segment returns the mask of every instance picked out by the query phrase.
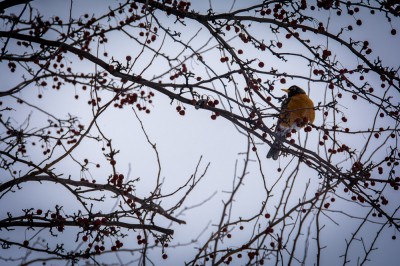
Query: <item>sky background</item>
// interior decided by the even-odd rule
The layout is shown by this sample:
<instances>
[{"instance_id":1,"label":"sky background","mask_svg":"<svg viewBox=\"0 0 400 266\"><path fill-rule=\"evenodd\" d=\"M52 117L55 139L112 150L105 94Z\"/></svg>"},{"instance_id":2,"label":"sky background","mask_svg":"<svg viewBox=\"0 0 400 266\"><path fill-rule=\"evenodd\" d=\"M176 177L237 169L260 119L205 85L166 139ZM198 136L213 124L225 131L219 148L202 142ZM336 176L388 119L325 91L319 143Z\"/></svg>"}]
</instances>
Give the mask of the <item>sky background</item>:
<instances>
[{"instance_id":1,"label":"sky background","mask_svg":"<svg viewBox=\"0 0 400 266\"><path fill-rule=\"evenodd\" d=\"M211 113L188 106L185 116L179 116L167 96L156 92L150 114L138 113L152 142L156 143L160 158L164 181L163 192L167 194L181 186L192 174L201 155L200 173L210 161L211 163L206 176L189 197L184 206L194 206L215 193L214 197L199 207L186 211L180 218L186 221L186 225L171 225L175 232L171 245L187 243L196 238L207 227L207 232L199 238L200 242L208 237L214 225L219 221L224 200L229 196L226 192L231 190L237 161L237 171L241 172L247 140L230 122L219 118L215 121L210 119ZM113 144L120 152L117 157L119 170L132 179L141 177L136 186L137 195L144 197L154 189L157 173L156 158L141 129L139 122L130 108L121 110L111 108L100 117L99 123L105 134L113 139ZM19 96L59 117L65 117L70 113L78 116L83 124L87 124L91 117L91 107L87 105L88 95L78 87L67 86L60 91L55 91L50 88L42 90L43 100L37 100L38 89L34 87L22 91ZM66 212L78 208L73 200L66 196L66 190L56 185L28 184L20 191L1 199L0 216L4 217L7 212L26 208L27 201L36 208L47 208L62 203ZM389 24L377 14L373 17L361 14L364 24L350 37L370 41L374 54L378 55L386 65L398 67L400 60L398 49L400 42L399 35L391 36ZM321 265L338 265L343 263L340 257L344 252L345 239L349 239L360 223L338 213L334 218L338 225L326 218L326 227L323 231L323 244L327 245ZM234 217L250 217L258 212L266 194L256 161L251 163L243 186L237 196L234 205ZM395 265L399 258L398 252L399 240L391 241L394 229L385 231L377 241L378 251L372 252L370 265ZM109 171L106 160L100 157L102 145L94 142L85 142L75 152L75 157L81 160L86 158L103 166L99 169L92 167L89 174L99 183L106 182ZM352 100L350 96L346 96L341 102L343 110L347 110L350 126L355 129L369 127L365 118L365 110L376 110L366 103ZM8 113L17 124L21 124L31 113L32 128L37 127L46 122L45 116L25 105L17 105L14 98L2 99L3 103L16 108ZM159 249L151 255L156 265L176 265L191 258L199 244L167 250L169 260L163 261ZM268 185L274 183L280 175L276 169L287 164L291 157L276 161L264 159L269 148L261 143L257 146ZM118 60L122 60L128 55L135 55L138 47L111 33L107 47L108 54ZM255 51L249 49L246 53L249 58L258 56L269 66L273 66L288 72L309 75L304 63L293 60L287 63L278 62L274 57L263 58ZM302 165L301 173L295 183L293 200L303 197L305 183L310 182L310 193L316 191L321 181L315 173ZM45 16L59 15L62 19L68 15L69 1L43 1L31 3ZM100 14L115 2L106 1L74 1L73 17L86 12ZM286 88L294 84L310 90L310 95L316 104L324 99L325 85L316 83L310 85L304 80L288 80L287 84L276 88ZM260 1L211 1L215 12L228 12L232 5L237 9ZM329 43L331 49L346 65L354 66L358 64L340 45ZM82 176L80 170L71 160L66 160L58 170L77 178ZM225 65L219 63L220 51L214 49L204 54L209 58L215 58L211 65L218 74L226 71ZM241 245L249 236L249 230L235 230L232 239L227 240L227 245ZM352 214L364 213L364 209L356 205L337 202L334 208ZM260 39L273 39L268 26L253 24L251 28ZM332 16L331 28L353 23L352 18ZM309 149L316 150L318 145L318 132L311 131L307 144ZM17 81L14 75L0 74L4 90ZM146 74L147 78L162 73L166 62L161 65L153 64ZM192 8L204 13L209 7L209 1L193 1ZM181 39L189 39L199 26L190 21ZM374 237L378 226L370 225L361 236L367 241ZM63 234L62 238L53 240L75 247L73 234ZM281 181L275 189L275 195L266 208L274 209L274 202L285 184ZM203 45L209 37L204 28L199 35L198 42L193 42L194 47ZM356 136L345 140L361 148L365 140ZM32 232L17 230L11 234L21 241ZM284 45L284 49L293 50L296 44L290 40L285 40L284 35L280 37ZM88 72L96 70L92 64L83 61L78 67ZM163 202L165 209L174 205L181 194ZM2 257L22 253L18 248L9 251L0 250ZM195 62L189 61L188 66L198 69L200 75L207 75ZM162 17L163 24L173 27L174 19ZM99 205L106 210L114 206L115 200ZM317 111L315 125L321 125L323 116ZM0 73L8 73L6 64L0 63ZM323 11L319 20L326 21L328 11ZM171 42L169 51L172 55L178 51ZM391 199L398 202L399 195L388 193ZM159 219L160 226L170 226L168 221ZM104 262L116 260L113 255L104 257ZM125 242L135 241L136 234L132 234ZM392 27L399 29L399 21L392 21ZM371 84L379 84L378 78L371 77ZM240 40L234 39L231 43L239 48ZM355 245L355 256L361 247L361 242ZM356 257L351 257L350 265L356 265ZM309 239L311 249L315 247L315 241ZM141 62L145 63L150 58L142 57ZM73 98L77 93L80 98L79 102ZM110 98L111 94L104 93L104 98ZM121 257L128 262L128 254ZM41 156L33 151L30 156ZM265 123L271 125L276 122L272 120ZM283 92L277 92L276 96L283 96ZM6 233L0 231L0 236L5 237ZM314 259L310 253L309 262ZM246 263L244 259L236 264ZM388 121L381 120L383 126ZM303 131L300 137L306 137ZM59 265L54 261L50 265ZM256 159L253 153L251 159ZM293 162L289 168L294 168Z\"/></svg>"}]
</instances>

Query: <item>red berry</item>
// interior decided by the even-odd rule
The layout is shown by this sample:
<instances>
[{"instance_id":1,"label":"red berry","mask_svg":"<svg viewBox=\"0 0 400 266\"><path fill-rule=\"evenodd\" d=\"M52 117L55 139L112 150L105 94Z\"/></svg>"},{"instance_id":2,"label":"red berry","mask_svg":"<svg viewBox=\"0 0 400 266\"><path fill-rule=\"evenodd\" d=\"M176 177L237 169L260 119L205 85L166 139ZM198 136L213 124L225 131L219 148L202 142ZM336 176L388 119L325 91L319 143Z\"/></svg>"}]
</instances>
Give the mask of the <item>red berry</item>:
<instances>
[{"instance_id":1,"label":"red berry","mask_svg":"<svg viewBox=\"0 0 400 266\"><path fill-rule=\"evenodd\" d=\"M264 63L263 62L259 62L258 65L261 69L262 68L264 67Z\"/></svg>"},{"instance_id":2,"label":"red berry","mask_svg":"<svg viewBox=\"0 0 400 266\"><path fill-rule=\"evenodd\" d=\"M396 29L392 29L391 32L392 35L396 35Z\"/></svg>"},{"instance_id":3,"label":"red berry","mask_svg":"<svg viewBox=\"0 0 400 266\"><path fill-rule=\"evenodd\" d=\"M162 257L164 260L168 258L168 255L167 254L163 254Z\"/></svg>"}]
</instances>

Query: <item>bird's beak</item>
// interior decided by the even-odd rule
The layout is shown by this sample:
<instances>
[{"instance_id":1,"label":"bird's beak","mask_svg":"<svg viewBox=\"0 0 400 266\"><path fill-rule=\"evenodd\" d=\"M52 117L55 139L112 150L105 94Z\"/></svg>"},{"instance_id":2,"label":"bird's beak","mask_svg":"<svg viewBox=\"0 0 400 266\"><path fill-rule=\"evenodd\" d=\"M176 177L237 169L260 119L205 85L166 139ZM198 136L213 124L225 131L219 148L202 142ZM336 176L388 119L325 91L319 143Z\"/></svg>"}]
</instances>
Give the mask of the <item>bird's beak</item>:
<instances>
[{"instance_id":1,"label":"bird's beak","mask_svg":"<svg viewBox=\"0 0 400 266\"><path fill-rule=\"evenodd\" d=\"M289 93L289 90L287 89L283 89L281 90L287 93Z\"/></svg>"}]
</instances>

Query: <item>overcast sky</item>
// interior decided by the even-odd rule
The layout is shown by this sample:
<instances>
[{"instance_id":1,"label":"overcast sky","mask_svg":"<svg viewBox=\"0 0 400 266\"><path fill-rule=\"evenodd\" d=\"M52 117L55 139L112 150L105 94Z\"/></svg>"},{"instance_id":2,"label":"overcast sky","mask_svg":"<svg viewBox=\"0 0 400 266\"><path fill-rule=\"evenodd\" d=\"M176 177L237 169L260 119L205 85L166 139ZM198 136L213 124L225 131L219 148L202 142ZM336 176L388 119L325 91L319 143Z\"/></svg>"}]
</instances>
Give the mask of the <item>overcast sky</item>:
<instances>
[{"instance_id":1,"label":"overcast sky","mask_svg":"<svg viewBox=\"0 0 400 266\"><path fill-rule=\"evenodd\" d=\"M229 195L224 192L232 189L236 164L239 173L242 169L247 138L228 121L220 118L214 121L210 119L211 112L187 107L185 116L178 115L168 96L156 92L150 114L138 113L152 142L156 144L160 157L164 182L163 191L165 195L183 185L194 171L201 155L200 173L211 162L206 176L187 200L185 206L195 205L217 192L211 199L199 207L186 211L181 218L186 221L186 225L171 225L175 232L171 245L191 242L205 229L209 229L198 240L205 240L213 230L213 225L219 221L223 204ZM106 135L113 139L113 144L120 152L117 157L119 170L133 179L140 177L135 190L138 196L145 197L154 189L158 168L155 154L146 140L139 122L130 108L121 110L111 108L99 118L99 124ZM79 87L68 86L57 92L50 88L42 89L43 99L37 100L38 89L34 87L22 92L17 96L46 110L56 116L64 118L69 114L77 115L85 125L92 116L91 107L86 103L90 96ZM360 14L364 24L352 35L346 33L345 37L370 41L373 50L388 66L399 67L400 58L398 50L400 43L399 37L390 35L390 27L383 17ZM25 203L30 202L32 207L45 209L60 203L67 210L75 210L76 206L73 200L63 197L68 193L57 185L35 185L23 186L23 195L19 192L1 199L0 215L3 219L7 212L29 207ZM322 243L328 247L323 252L322 265L342 265L345 243L361 222L339 214L332 215L333 219L323 218L326 225L322 233L323 237ZM265 197L264 185L254 153L252 153L250 166L243 186L237 196L233 216L247 218L257 214ZM372 252L370 265L397 265L399 241L390 240L396 230L386 230L377 241L378 251ZM345 112L353 129L369 128L370 121L364 120L366 110L377 111L365 102L355 101L346 96L341 102L341 107ZM32 116L30 128L38 127L46 122L46 116L25 105L17 105L14 98L2 99L3 104L15 109L7 113L16 124L23 124L28 114ZM262 161L262 169L266 176L267 185L271 186L279 177L278 167L285 168L292 156L276 161L265 159L269 147L256 139L259 154ZM322 181L315 173L302 164L301 173L296 181L290 204L294 204L303 196L306 183L310 182L309 194L313 195ZM198 243L168 250L169 259L162 262L160 250L151 253L156 265L177 265L192 258ZM296 73L308 76L309 70L304 62L294 60L284 63L271 56L264 58L250 48L245 56L261 58L268 66L273 66L289 73ZM135 55L139 48L117 34L110 35L107 53L119 61L129 55ZM45 17L58 16L66 18L69 12L69 1L38 1L32 3ZM81 160L85 158L103 165L108 163L101 156L101 145L94 142L86 142L75 151L75 157ZM76 1L71 13L76 17L84 12L99 14L108 9L110 1ZM305 80L288 80L287 84L276 86L280 89L295 84L310 90L310 96L316 104L324 100L325 84L309 83ZM211 1L214 9L219 12L227 12L233 5L233 11L259 1ZM57 171L75 179L81 178L81 173L72 160L66 160ZM330 42L331 50L346 64L353 67L359 64L339 45ZM334 209L355 215L366 212L361 207L342 201L336 204ZM1 78L3 91L16 82L16 76L8 74L6 64L0 62ZM261 39L272 39L269 26L253 24L250 29ZM249 238L250 230L241 233L236 230L232 239L227 241L227 245L240 246ZM99 183L105 183L108 177L108 170L93 168L89 174ZM343 16L339 18L333 14L329 26L338 27L354 22L352 18ZM144 76L149 79L165 71L165 62L160 65L154 63ZM313 130L309 135L307 147L315 152L318 147L319 133ZM281 181L274 191L275 196L267 207L274 211L274 201L279 199L286 182ZM370 225L361 236L368 242L375 236L378 226ZM345 140L356 147L363 147L366 138L344 136ZM209 7L209 1L193 1L192 7L204 13ZM193 47L200 46L210 37L203 28ZM194 26L183 32L183 39L189 39L200 26L190 21ZM73 65L87 72L96 71L91 63L84 62ZM160 18L165 27L176 27L174 18ZM213 49L203 55L208 58L220 58L219 49ZM182 194L162 202L166 208L173 206ZM225 65L211 61L217 74L227 70ZM196 62L190 61L188 65L206 77L206 73ZM71 234L64 239L55 239L64 242L71 248L76 247ZM296 43L285 40L282 34L283 49L291 50ZM361 242L354 245L355 252L350 265L356 265L357 249L362 249ZM19 229L14 234L21 240L31 233ZM13 254L20 254L21 249L13 249L11 254L4 250L0 250L3 257ZM100 206L109 211L114 205L114 199ZM317 110L315 125L322 125L322 115ZM170 48L163 50L176 55L176 46L170 42ZM317 18L325 23L329 12L325 11ZM241 42L237 38L230 43L240 48ZM379 78L371 78L370 83L379 86ZM160 226L169 226L170 222L160 219ZM398 201L399 195L389 193L393 201ZM136 234L132 234L125 242L134 241ZM393 27L400 29L398 21L392 21ZM314 240L309 238L311 249L315 248ZM8 180L4 172L0 172L3 176L0 181ZM32 152L31 157L40 156L39 152ZM0 236L6 238L7 232L1 231ZM21 6L12 9L18 14ZM267 124L271 125L277 121L271 119ZM296 166L292 161L288 171ZM110 98L111 94L104 93L104 98ZM80 98L79 102L73 98L77 94ZM305 133L301 131L301 139L305 139ZM275 95L283 96L279 89ZM313 262L314 258L310 254L309 261ZM124 262L129 260L125 253ZM104 258L111 261L116 257ZM142 58L143 63L149 58ZM77 61L72 55L71 60Z\"/></svg>"}]
</instances>

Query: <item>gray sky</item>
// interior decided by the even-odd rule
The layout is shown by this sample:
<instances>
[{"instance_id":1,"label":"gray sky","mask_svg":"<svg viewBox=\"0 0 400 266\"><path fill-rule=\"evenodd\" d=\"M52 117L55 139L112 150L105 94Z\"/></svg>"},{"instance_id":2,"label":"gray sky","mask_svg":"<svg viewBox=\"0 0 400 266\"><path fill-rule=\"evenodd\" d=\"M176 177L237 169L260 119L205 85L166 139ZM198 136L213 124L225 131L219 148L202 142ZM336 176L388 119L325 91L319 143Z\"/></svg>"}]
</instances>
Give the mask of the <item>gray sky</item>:
<instances>
[{"instance_id":1,"label":"gray sky","mask_svg":"<svg viewBox=\"0 0 400 266\"><path fill-rule=\"evenodd\" d=\"M224 200L228 198L234 178L236 161L238 173L242 169L247 140L229 121L219 118L215 121L210 119L211 113L204 110L197 110L188 105L185 116L179 116L175 109L176 103L171 104L167 96L156 92L150 114L138 113L152 142L156 143L161 161L163 184L163 192L167 194L183 185L193 172L201 155L200 172L211 162L207 175L185 202L185 206L197 205L216 192L214 197L199 207L186 211L181 218L186 221L186 225L171 225L176 232L170 246L188 243L207 228L206 232L199 238L200 244L215 230L214 225L219 221ZM99 124L106 135L113 139L113 144L120 152L117 157L119 171L127 175L130 169L130 179L141 177L136 186L137 196L146 197L154 188L157 173L156 158L141 129L139 122L129 107L122 110L111 108L99 118ZM363 215L367 209L337 198L338 203L332 204L332 212L321 220L326 225L321 232L322 244L327 246L323 251L322 265L342 265L345 241L349 240L361 221L342 214ZM46 88L42 90L43 99L37 100L38 89L34 87L23 91L18 96L60 117L66 117L69 113L78 116L83 124L87 124L92 115L90 106L86 104L90 96L79 87L68 86L59 91ZM400 61L398 49L400 43L399 36L391 36L389 24L377 15L372 17L362 13L363 25L354 32L344 34L344 38L368 40L374 52L389 66L398 67ZM20 210L27 207L27 201L35 208L47 208L61 203L65 210L75 210L77 206L73 199L65 198L66 190L55 185L36 185L23 186L23 190L1 199L1 219L10 211ZM255 153L251 153L251 160L245 180L235 200L233 216L247 218L257 214L266 196ZM81 161L86 158L103 166L99 169L92 167L87 175L100 183L106 182L110 169L101 152L101 143L87 141L74 152L74 157ZM366 112L376 112L376 108L364 101L354 101L346 94L340 102L340 109L345 112L352 129L364 129L372 127L370 116L366 117ZM377 241L378 251L372 252L370 265L395 265L399 258L398 252L399 240L390 240L395 231L387 228ZM292 59L287 62L280 62L270 54L266 55L248 47L244 57L261 59L268 67L273 67L285 72L308 76L309 69L303 60ZM307 195L313 195L323 181L314 172L302 164L299 176L295 179L289 206L296 204L303 196L306 184L309 183ZM284 168L292 158L291 156L275 161L265 159L268 147L256 139L258 153L262 161L261 166L269 189L279 178L278 166ZM160 249L151 252L155 265L177 265L192 258L198 243L187 246L167 249L168 260L162 261ZM30 127L34 128L44 124L46 117L26 106L16 104L14 98L2 99L4 105L10 106L16 109L7 113L18 124L22 124L28 114L33 115ZM126 55L136 56L140 47L113 33L106 48L109 56L122 61ZM34 1L33 5L46 17L56 14L62 18L68 16L68 1ZM379 224L370 223L360 234L352 247L349 265L357 265L357 257L363 248L361 239L370 244L379 228ZM283 51L291 51L298 48L293 40L286 41L283 33L273 37L268 26L252 24L250 29L259 39L272 40L279 38L284 44ZM288 80L287 84L275 86L279 89L295 84L310 90L310 95L316 105L324 99L325 85L321 83L309 83L305 80ZM73 14L99 13L107 9L107 1L74 1ZM328 45L335 55L350 69L359 63L340 45L327 42L314 35L312 41ZM240 246L251 236L250 226L241 233L237 228L232 232L233 238L225 240L225 246ZM214 9L226 13L234 2L234 10L258 1L211 1ZM83 174L71 159L66 159L56 171L77 179ZM219 63L220 52L215 48L203 55L218 74L227 70L226 65ZM274 214L276 205L285 186L285 179L281 179L274 188L272 197L267 205L267 210ZM341 134L340 140L360 150L365 143L367 136ZM168 66L164 60L156 64L152 64L143 76L149 79L163 73ZM343 16L339 18L332 13L329 29L355 23L353 19ZM324 152L318 147L319 133L314 130L308 134L307 146L310 150ZM310 266L315 260L315 228L311 228L310 253L307 260ZM70 248L76 247L73 234L61 236L50 241L63 242ZM207 74L198 62L189 59L187 66L206 78ZM73 63L74 67L90 73L96 69L91 63ZM200 47L210 36L203 28L193 46ZM3 90L16 82L16 76L2 75ZM170 42L163 50L173 55L180 51L180 46ZM192 7L204 11L208 9L208 1L193 1ZM193 29L182 32L182 39L188 40L200 26L193 23ZM16 239L22 240L33 232L18 229L14 232ZM165 208L173 206L182 193L161 202ZM162 23L167 27L183 29L173 23L175 19L162 17ZM379 77L369 75L371 85L379 89ZM115 200L111 200L99 206L108 211L114 206ZM2 256L22 253L18 248L10 251L0 250ZM386 194L393 202L395 208L399 197L391 191ZM393 126L392 120L381 120L376 126ZM315 123L318 127L323 122L321 112L317 112ZM317 16L325 25L329 13L325 12ZM243 45L237 37L231 43L237 50ZM136 232L125 239L126 244L135 242ZM0 73L6 73L7 64L0 63ZM145 64L151 60L144 55L138 62ZM168 221L159 218L160 226L170 226ZM294 169L295 163L291 161L285 174ZM41 156L38 150L29 155L36 159ZM376 157L382 159L386 152L381 149ZM235 265L243 265L247 258L235 261ZM104 262L115 259L114 254L110 257L104 256ZM399 29L399 21L392 21L393 27ZM277 121L271 119L264 122L270 126ZM306 243L307 235L302 235L299 241ZM306 134L302 130L300 137L303 144ZM298 256L302 257L303 247L299 245ZM243 80L238 78L239 87L245 87ZM113 96L109 93L103 93L104 100ZM339 186L339 194L344 197L343 186ZM258 222L265 227L268 221L264 219ZM217 82L213 83L219 91L223 90ZM1 182L7 179L6 174L2 172ZM126 261L131 260L126 253L122 258ZM7 232L1 231L0 236L7 237ZM305 223L313 224L312 216ZM285 93L278 91L275 96L281 96ZM80 101L74 99L75 94L79 95ZM348 167L349 162L344 162L342 167ZM330 116L326 124L333 123ZM345 158L337 158L337 163ZM71 60L78 61L71 55ZM367 152L372 154L373 148Z\"/></svg>"}]
</instances>

